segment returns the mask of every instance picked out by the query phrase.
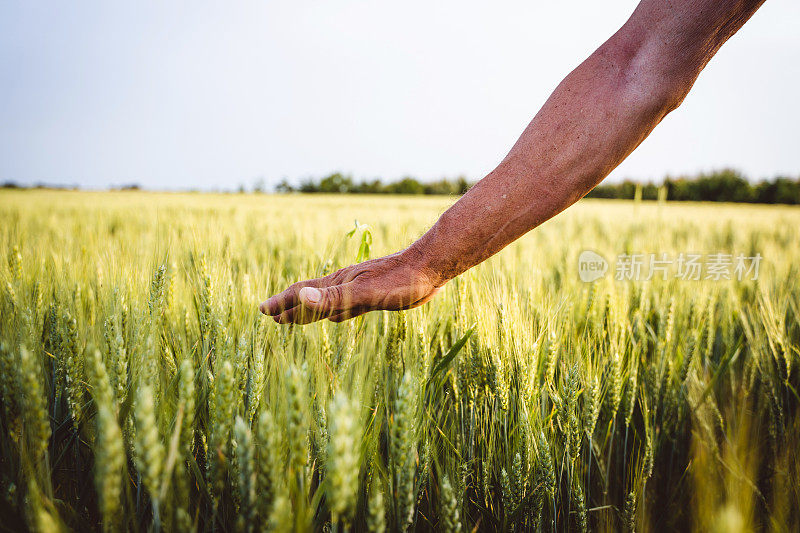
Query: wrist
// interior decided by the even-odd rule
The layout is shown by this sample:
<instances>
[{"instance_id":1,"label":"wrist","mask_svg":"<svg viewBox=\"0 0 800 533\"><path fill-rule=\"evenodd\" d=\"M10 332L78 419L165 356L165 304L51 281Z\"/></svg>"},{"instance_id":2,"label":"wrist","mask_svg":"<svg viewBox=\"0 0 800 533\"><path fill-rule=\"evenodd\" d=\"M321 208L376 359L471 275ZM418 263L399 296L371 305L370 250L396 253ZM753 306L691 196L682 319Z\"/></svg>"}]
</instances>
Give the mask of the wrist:
<instances>
[{"instance_id":1,"label":"wrist","mask_svg":"<svg viewBox=\"0 0 800 533\"><path fill-rule=\"evenodd\" d=\"M399 253L402 263L409 266L415 274L425 283L429 284L433 288L439 288L449 281L450 278L445 275L437 264L441 259L427 247L420 238L411 245Z\"/></svg>"}]
</instances>

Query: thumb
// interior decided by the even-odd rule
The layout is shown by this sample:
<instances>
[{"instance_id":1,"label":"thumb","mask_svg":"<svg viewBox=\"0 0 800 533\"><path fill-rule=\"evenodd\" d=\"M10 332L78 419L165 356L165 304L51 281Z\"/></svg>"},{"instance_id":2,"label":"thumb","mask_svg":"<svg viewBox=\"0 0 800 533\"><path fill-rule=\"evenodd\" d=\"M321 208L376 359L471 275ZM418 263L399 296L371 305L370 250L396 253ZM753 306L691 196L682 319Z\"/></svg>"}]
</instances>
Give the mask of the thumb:
<instances>
[{"instance_id":1,"label":"thumb","mask_svg":"<svg viewBox=\"0 0 800 533\"><path fill-rule=\"evenodd\" d=\"M353 296L352 286L351 283L318 288L310 287L304 287L299 292L299 296L302 304L309 309L320 315L324 315L349 309L355 304Z\"/></svg>"}]
</instances>

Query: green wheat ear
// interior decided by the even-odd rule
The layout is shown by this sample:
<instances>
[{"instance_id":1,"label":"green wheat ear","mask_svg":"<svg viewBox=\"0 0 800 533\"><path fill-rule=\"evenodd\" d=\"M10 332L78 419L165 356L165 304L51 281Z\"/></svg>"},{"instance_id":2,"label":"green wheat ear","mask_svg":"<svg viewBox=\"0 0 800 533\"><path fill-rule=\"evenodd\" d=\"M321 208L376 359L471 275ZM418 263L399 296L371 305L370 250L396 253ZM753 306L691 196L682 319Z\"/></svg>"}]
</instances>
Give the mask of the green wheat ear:
<instances>
[{"instance_id":1,"label":"green wheat ear","mask_svg":"<svg viewBox=\"0 0 800 533\"><path fill-rule=\"evenodd\" d=\"M303 470L307 462L308 448L308 430L305 387L298 369L292 367L286 372L287 418L287 432L289 448L290 467L296 476L304 476Z\"/></svg>"},{"instance_id":2,"label":"green wheat ear","mask_svg":"<svg viewBox=\"0 0 800 533\"><path fill-rule=\"evenodd\" d=\"M589 528L588 523L588 514L582 484L579 482L574 484L573 489L573 499L575 510L575 523L577 530L583 533L587 532Z\"/></svg>"},{"instance_id":3,"label":"green wheat ear","mask_svg":"<svg viewBox=\"0 0 800 533\"><path fill-rule=\"evenodd\" d=\"M346 524L352 519L357 498L359 465L360 456L358 452L360 441L357 406L343 392L339 392L334 397L329 409L329 417L330 423L328 449L328 483L329 505L332 515L332 520L334 524L340 519Z\"/></svg>"},{"instance_id":4,"label":"green wheat ear","mask_svg":"<svg viewBox=\"0 0 800 533\"><path fill-rule=\"evenodd\" d=\"M367 530L372 533L383 533L386 527L385 512L383 497L376 483L375 484L373 481L368 503L368 512L366 520Z\"/></svg>"},{"instance_id":5,"label":"green wheat ear","mask_svg":"<svg viewBox=\"0 0 800 533\"><path fill-rule=\"evenodd\" d=\"M95 444L95 483L97 492L100 497L100 509L104 531L117 531L122 522L122 496L123 471L126 461L121 431L112 410L106 405L100 405L98 409L96 418L97 426L97 436Z\"/></svg>"},{"instance_id":6,"label":"green wheat ear","mask_svg":"<svg viewBox=\"0 0 800 533\"><path fill-rule=\"evenodd\" d=\"M22 346L19 352L19 378L22 395L22 399L23 427L28 436L27 442L30 447L31 456L37 463L46 457L51 431L47 400L43 388L43 381L41 373L41 366L33 354L26 347Z\"/></svg>"},{"instance_id":7,"label":"green wheat ear","mask_svg":"<svg viewBox=\"0 0 800 533\"><path fill-rule=\"evenodd\" d=\"M266 524L270 516L275 496L281 487L282 473L284 467L283 454L283 449L279 431L270 412L264 410L259 417L255 435L256 473L256 503L258 520L260 524Z\"/></svg>"},{"instance_id":8,"label":"green wheat ear","mask_svg":"<svg viewBox=\"0 0 800 533\"><path fill-rule=\"evenodd\" d=\"M194 441L194 426L196 406L195 387L195 374L191 360L186 359L181 363L179 375L179 388L178 392L179 408L182 413L182 417L179 441L179 448L184 456L188 458L191 454Z\"/></svg>"},{"instance_id":9,"label":"green wheat ear","mask_svg":"<svg viewBox=\"0 0 800 533\"><path fill-rule=\"evenodd\" d=\"M9 272L11 273L12 279L16 284L21 282L23 273L22 268L22 258L18 246L14 245L8 253L8 260Z\"/></svg>"},{"instance_id":10,"label":"green wheat ear","mask_svg":"<svg viewBox=\"0 0 800 533\"><path fill-rule=\"evenodd\" d=\"M622 516L622 520L623 530L630 533L634 532L636 528L636 495L634 491L631 491L626 498Z\"/></svg>"},{"instance_id":11,"label":"green wheat ear","mask_svg":"<svg viewBox=\"0 0 800 533\"><path fill-rule=\"evenodd\" d=\"M152 387L142 384L139 388L137 399L138 410L135 414L136 428L136 458L137 468L142 476L144 484L154 501L159 497L161 490L163 464L165 455L164 447L158 431Z\"/></svg>"},{"instance_id":12,"label":"green wheat ear","mask_svg":"<svg viewBox=\"0 0 800 533\"><path fill-rule=\"evenodd\" d=\"M255 461L252 434L250 428L241 417L237 417L234 427L235 438L237 443L237 455L239 470L240 511L238 528L242 531L253 531L256 520L256 475L254 461Z\"/></svg>"},{"instance_id":13,"label":"green wheat ear","mask_svg":"<svg viewBox=\"0 0 800 533\"><path fill-rule=\"evenodd\" d=\"M405 373L401 380L396 393L390 428L390 448L391 464L393 468L393 486L396 505L396 519L400 528L405 528L413 517L414 495L414 477L416 469L416 455L414 441L414 417L416 408L414 390L414 382L409 373Z\"/></svg>"},{"instance_id":14,"label":"green wheat ear","mask_svg":"<svg viewBox=\"0 0 800 533\"><path fill-rule=\"evenodd\" d=\"M440 492L441 503L440 508L440 522L439 527L442 532L453 533L461 531L461 527L459 515L458 504L453 488L447 476L443 476L441 481Z\"/></svg>"},{"instance_id":15,"label":"green wheat ear","mask_svg":"<svg viewBox=\"0 0 800 533\"><path fill-rule=\"evenodd\" d=\"M236 405L235 399L234 370L230 360L222 362L218 377L214 377L213 414L211 421L209 451L211 456L209 460L209 478L213 504L215 508L219 505L222 494L225 488L227 470L230 458L230 438L233 422L234 409Z\"/></svg>"}]
</instances>

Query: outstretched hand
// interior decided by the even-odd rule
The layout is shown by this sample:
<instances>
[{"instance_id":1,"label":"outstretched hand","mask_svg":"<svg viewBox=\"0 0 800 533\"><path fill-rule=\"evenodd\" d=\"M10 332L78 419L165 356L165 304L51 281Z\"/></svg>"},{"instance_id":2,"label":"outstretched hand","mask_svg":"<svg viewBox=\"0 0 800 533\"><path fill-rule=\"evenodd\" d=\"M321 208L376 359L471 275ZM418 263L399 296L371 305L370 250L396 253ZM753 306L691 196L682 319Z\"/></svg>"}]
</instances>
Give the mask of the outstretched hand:
<instances>
[{"instance_id":1,"label":"outstretched hand","mask_svg":"<svg viewBox=\"0 0 800 533\"><path fill-rule=\"evenodd\" d=\"M282 292L269 298L260 305L261 312L272 317L277 322L283 324L305 324L326 318L333 322L340 322L374 310L400 310L413 308L424 304L436 295L440 287L412 258L409 251L405 251L349 266L323 277L294 283Z\"/></svg>"}]
</instances>

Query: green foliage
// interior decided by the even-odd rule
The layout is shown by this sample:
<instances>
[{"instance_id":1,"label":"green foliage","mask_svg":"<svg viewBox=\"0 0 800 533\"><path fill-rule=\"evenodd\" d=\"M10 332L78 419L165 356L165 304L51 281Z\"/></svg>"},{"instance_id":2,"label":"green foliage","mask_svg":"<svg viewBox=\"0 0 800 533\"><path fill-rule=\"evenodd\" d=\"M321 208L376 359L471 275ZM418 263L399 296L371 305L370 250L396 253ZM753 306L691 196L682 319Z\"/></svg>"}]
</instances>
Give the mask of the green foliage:
<instances>
[{"instance_id":1,"label":"green foliage","mask_svg":"<svg viewBox=\"0 0 800 533\"><path fill-rule=\"evenodd\" d=\"M284 180L276 187L276 191L282 193L298 192L305 193L330 193L367 194L427 195L460 195L466 192L471 185L463 176L452 180L444 178L437 181L427 182L421 182L412 177L404 177L397 181L385 183L378 179L367 181L355 182L351 176L347 176L340 173L334 173L317 181L310 179L305 180L296 188Z\"/></svg>"},{"instance_id":2,"label":"green foliage","mask_svg":"<svg viewBox=\"0 0 800 533\"><path fill-rule=\"evenodd\" d=\"M601 183L587 194L586 198L594 198L639 200L702 201L800 205L800 180L782 176L753 183L740 172L728 168L706 173L675 178L667 176L660 185L650 182L644 183L628 180L617 183ZM443 179L431 182L405 177L397 181L384 183L380 180L355 182L351 176L335 173L316 181L308 178L296 188L284 180L276 188L277 192L373 194L430 195L462 195L473 185L462 177L453 180Z\"/></svg>"},{"instance_id":3,"label":"green foliage","mask_svg":"<svg viewBox=\"0 0 800 533\"><path fill-rule=\"evenodd\" d=\"M360 244L356 258L357 263L364 261L370 258L370 253L373 240L372 231L370 227L365 224L361 224L356 220L354 224L354 228L345 235L351 238L359 231L361 232Z\"/></svg>"},{"instance_id":4,"label":"green foliage","mask_svg":"<svg viewBox=\"0 0 800 533\"><path fill-rule=\"evenodd\" d=\"M618 183L602 183L587 194L587 198L662 200L660 190L663 186L666 198L671 201L693 201L758 203L767 204L800 204L800 179L791 179L787 177L779 176L771 180L763 180L754 184L738 171L729 169L676 178L666 177L661 187L651 182L642 184L629 180Z\"/></svg>"}]
</instances>

